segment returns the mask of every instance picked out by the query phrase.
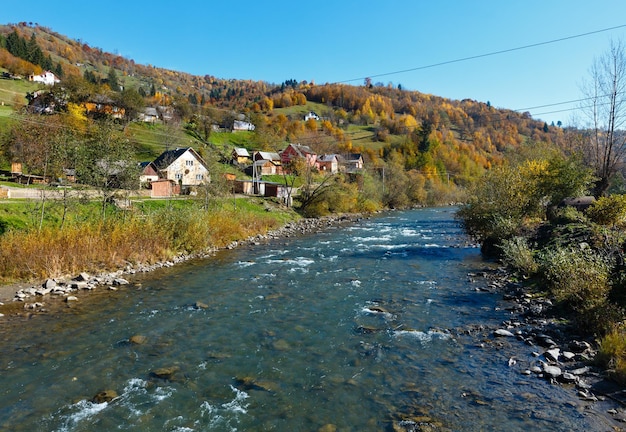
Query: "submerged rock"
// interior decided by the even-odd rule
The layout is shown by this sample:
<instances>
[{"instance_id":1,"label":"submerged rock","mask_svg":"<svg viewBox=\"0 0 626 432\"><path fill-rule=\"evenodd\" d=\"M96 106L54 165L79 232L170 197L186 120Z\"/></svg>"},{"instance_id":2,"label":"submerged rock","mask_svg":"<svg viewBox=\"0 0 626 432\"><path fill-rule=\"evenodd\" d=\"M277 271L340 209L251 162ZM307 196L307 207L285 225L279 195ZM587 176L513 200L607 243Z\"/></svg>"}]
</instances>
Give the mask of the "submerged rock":
<instances>
[{"instance_id":1,"label":"submerged rock","mask_svg":"<svg viewBox=\"0 0 626 432\"><path fill-rule=\"evenodd\" d=\"M152 371L150 375L153 377L159 378L160 379L171 380L174 375L180 368L177 366L172 366L170 367L158 368Z\"/></svg>"},{"instance_id":2,"label":"submerged rock","mask_svg":"<svg viewBox=\"0 0 626 432\"><path fill-rule=\"evenodd\" d=\"M143 344L147 342L147 337L143 335L134 335L129 338L129 342L132 344L136 344L139 345Z\"/></svg>"},{"instance_id":3,"label":"submerged rock","mask_svg":"<svg viewBox=\"0 0 626 432\"><path fill-rule=\"evenodd\" d=\"M109 402L118 397L118 393L114 390L108 389L102 391L98 393L93 397L91 401L94 403L101 404L99 403Z\"/></svg>"}]
</instances>

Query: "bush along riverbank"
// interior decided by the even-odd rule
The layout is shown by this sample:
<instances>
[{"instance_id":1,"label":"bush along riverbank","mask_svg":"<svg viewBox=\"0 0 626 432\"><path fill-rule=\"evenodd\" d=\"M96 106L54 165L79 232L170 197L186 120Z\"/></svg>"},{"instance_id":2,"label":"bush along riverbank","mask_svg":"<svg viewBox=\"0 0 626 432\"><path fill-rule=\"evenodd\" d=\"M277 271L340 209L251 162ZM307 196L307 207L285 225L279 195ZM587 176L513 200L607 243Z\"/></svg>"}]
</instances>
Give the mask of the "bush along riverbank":
<instances>
[{"instance_id":1,"label":"bush along riverbank","mask_svg":"<svg viewBox=\"0 0 626 432\"><path fill-rule=\"evenodd\" d=\"M626 195L610 195L595 199L587 195L593 184L594 178L589 168L580 158L549 154L543 158L536 155L490 171L474 185L467 202L459 209L458 218L466 230L480 244L484 253L501 260L519 281L523 281L529 295L549 299L558 313L568 324L570 331L590 339L599 350L593 359L620 385L626 385L626 203Z\"/></svg>"}]
</instances>

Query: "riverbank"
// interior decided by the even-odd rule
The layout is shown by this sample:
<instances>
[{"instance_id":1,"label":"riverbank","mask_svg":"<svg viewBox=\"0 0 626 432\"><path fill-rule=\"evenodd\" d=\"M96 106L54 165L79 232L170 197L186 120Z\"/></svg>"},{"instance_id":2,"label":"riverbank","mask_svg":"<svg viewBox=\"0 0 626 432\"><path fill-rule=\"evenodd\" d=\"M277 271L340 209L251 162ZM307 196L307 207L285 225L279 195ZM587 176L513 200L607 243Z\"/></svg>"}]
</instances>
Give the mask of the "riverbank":
<instances>
[{"instance_id":1,"label":"riverbank","mask_svg":"<svg viewBox=\"0 0 626 432\"><path fill-rule=\"evenodd\" d=\"M458 329L459 334L468 335L481 341L485 348L492 348L514 352L527 352L526 356L518 354L509 356L508 367L516 368L521 376L545 380L550 385L558 385L573 390L589 412L596 416L602 417L610 424L613 431L626 431L626 390L610 378L608 371L598 366L594 360L597 353L596 341L592 338L579 335L555 306L551 299L532 291L528 286L513 279L506 269L500 268L479 275L489 281L485 290L502 294L504 307L512 316L499 326L488 328L479 325L475 328Z\"/></svg>"},{"instance_id":2,"label":"riverbank","mask_svg":"<svg viewBox=\"0 0 626 432\"><path fill-rule=\"evenodd\" d=\"M222 248L210 248L202 252L191 254L182 254L171 260L148 265L142 264L128 264L123 268L96 275L90 275L83 273L63 278L52 278L36 282L19 282L0 286L0 314L13 313L19 313L20 308L11 303L18 302L31 312L42 308L44 299L53 295L66 300L69 296L74 297L82 290L90 290L102 288L116 289L113 287L127 283L125 278L137 274L150 272L160 268L173 266L192 259L209 258L218 251L224 249L232 249L247 245L257 245L263 242L277 239L309 234L334 226L350 223L363 217L361 214L346 214L312 218L304 218L294 222L290 222L279 228L263 234L259 234L240 240L234 241Z\"/></svg>"}]
</instances>

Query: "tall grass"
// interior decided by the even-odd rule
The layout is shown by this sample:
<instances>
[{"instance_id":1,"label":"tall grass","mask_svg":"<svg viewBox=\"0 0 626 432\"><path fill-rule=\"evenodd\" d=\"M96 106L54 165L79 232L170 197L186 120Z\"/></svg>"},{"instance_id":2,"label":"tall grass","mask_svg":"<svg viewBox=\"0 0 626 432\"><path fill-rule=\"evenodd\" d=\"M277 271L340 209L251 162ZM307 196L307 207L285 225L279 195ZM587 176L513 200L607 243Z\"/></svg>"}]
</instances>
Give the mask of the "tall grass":
<instances>
[{"instance_id":1,"label":"tall grass","mask_svg":"<svg viewBox=\"0 0 626 432\"><path fill-rule=\"evenodd\" d=\"M599 350L596 360L603 366L608 368L610 374L615 381L626 386L626 329L622 327L616 327L600 339Z\"/></svg>"},{"instance_id":2,"label":"tall grass","mask_svg":"<svg viewBox=\"0 0 626 432\"><path fill-rule=\"evenodd\" d=\"M128 217L107 220L106 222L92 221L71 225L61 230L55 227L45 227L39 231L12 230L1 236L2 246L0 250L0 283L8 283L52 277L62 277L84 271L91 272L104 272L124 267L128 264L149 264L169 259L181 253L198 253L213 247L222 247L236 240L240 240L276 228L286 220L295 217L291 212L287 215L277 211L268 212L257 207L241 207L225 206L207 211L192 206L187 208L162 208Z\"/></svg>"}]
</instances>

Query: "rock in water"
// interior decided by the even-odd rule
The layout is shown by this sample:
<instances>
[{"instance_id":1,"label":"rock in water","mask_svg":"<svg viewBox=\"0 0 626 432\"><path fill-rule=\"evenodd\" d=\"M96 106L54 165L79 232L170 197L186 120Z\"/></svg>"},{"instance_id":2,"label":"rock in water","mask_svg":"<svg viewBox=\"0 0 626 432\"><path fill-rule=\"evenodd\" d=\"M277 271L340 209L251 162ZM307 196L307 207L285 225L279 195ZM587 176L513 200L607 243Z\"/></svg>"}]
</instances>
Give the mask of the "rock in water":
<instances>
[{"instance_id":1,"label":"rock in water","mask_svg":"<svg viewBox=\"0 0 626 432\"><path fill-rule=\"evenodd\" d=\"M134 335L129 338L129 342L132 344L136 344L139 345L143 344L147 341L147 337L142 335Z\"/></svg>"},{"instance_id":2,"label":"rock in water","mask_svg":"<svg viewBox=\"0 0 626 432\"><path fill-rule=\"evenodd\" d=\"M562 375L562 371L559 367L555 366L547 365L547 364L543 366L543 371L549 379L550 378L557 378Z\"/></svg>"},{"instance_id":3,"label":"rock in water","mask_svg":"<svg viewBox=\"0 0 626 432\"><path fill-rule=\"evenodd\" d=\"M494 331L494 335L500 337L514 337L514 334L511 332L507 330L503 329L498 329Z\"/></svg>"},{"instance_id":4,"label":"rock in water","mask_svg":"<svg viewBox=\"0 0 626 432\"><path fill-rule=\"evenodd\" d=\"M118 397L117 391L108 389L109 390L104 390L95 395L92 399L92 402L100 404L100 403L109 402L114 399Z\"/></svg>"}]
</instances>

